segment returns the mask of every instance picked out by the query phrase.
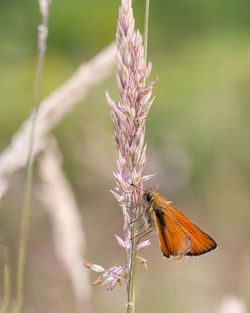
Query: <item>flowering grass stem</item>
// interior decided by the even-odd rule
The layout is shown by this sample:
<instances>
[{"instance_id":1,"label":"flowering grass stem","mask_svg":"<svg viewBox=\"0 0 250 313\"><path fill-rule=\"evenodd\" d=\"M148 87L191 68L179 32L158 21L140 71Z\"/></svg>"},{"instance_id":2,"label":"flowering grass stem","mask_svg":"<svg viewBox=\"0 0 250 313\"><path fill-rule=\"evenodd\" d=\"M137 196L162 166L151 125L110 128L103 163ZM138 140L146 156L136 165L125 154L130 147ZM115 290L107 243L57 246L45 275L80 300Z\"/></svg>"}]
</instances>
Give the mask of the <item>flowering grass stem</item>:
<instances>
[{"instance_id":1,"label":"flowering grass stem","mask_svg":"<svg viewBox=\"0 0 250 313\"><path fill-rule=\"evenodd\" d=\"M156 79L146 84L147 79L151 71L151 63L146 64L144 52L143 41L139 31L135 31L134 26L135 22L132 7L132 0L121 0L116 36L116 76L119 94L119 99L117 103L112 100L108 92L106 92L106 98L111 110L111 117L114 127L114 142L118 151L117 170L114 174L116 184L115 191L111 190L112 194L118 202L122 210L124 221L123 232L124 230L124 239L115 234L117 242L120 246L125 249L126 257L126 265L115 266L109 269L106 269L99 265L86 262L83 265L91 270L103 273L93 284L103 286L108 283L107 292L112 291L116 285L121 285L121 278L125 281L127 289L127 298L126 309L127 313L135 313L135 293L136 265L137 261L141 262L142 268L147 270L147 261L143 258L137 255L137 251L144 249L151 243L147 240L138 245L138 231L145 223L138 227L140 218L143 216L142 211L143 183L152 178L153 175L141 176L146 163L146 146L144 142L145 134L145 125L148 114L154 98L151 99L152 89ZM145 28L147 33L149 3L146 5L147 15Z\"/></svg>"},{"instance_id":2,"label":"flowering grass stem","mask_svg":"<svg viewBox=\"0 0 250 313\"><path fill-rule=\"evenodd\" d=\"M116 75L119 92L119 100L118 105L113 101L107 92L107 101L111 108L111 116L114 126L114 141L118 151L117 170L114 174L117 186L118 193L113 191L112 192L122 208L124 219L124 247L126 251L127 268L126 270L128 279L127 284L127 313L135 313L135 289L137 250L137 240L135 235L138 228L138 219L141 214L141 207L143 191L143 182L151 178L151 175L146 176L142 176L142 171L146 162L146 145L144 144L145 130L145 122L153 100L151 98L152 88L155 80L147 84L146 81L151 71L151 63L146 64L143 43L139 31L135 31L134 26L135 22L133 17L132 0L121 0L116 37L117 48L116 59ZM146 20L146 31L148 23ZM147 11L149 7L147 4Z\"/></svg>"}]
</instances>

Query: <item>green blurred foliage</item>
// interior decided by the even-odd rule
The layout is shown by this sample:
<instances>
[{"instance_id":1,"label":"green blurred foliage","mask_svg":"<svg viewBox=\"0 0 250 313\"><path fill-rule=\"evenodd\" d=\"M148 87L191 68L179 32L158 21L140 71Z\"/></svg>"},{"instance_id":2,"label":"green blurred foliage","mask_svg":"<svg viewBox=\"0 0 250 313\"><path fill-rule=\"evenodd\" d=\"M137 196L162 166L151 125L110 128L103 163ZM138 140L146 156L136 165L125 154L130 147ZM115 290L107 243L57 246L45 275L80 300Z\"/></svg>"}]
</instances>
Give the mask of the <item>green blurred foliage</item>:
<instances>
[{"instance_id":1,"label":"green blurred foliage","mask_svg":"<svg viewBox=\"0 0 250 313\"><path fill-rule=\"evenodd\" d=\"M152 78L159 76L153 92L156 98L147 121L148 163L146 172L158 174L150 183L152 187L160 182L160 191L197 222L217 240L219 245L218 251L207 257L177 264L164 260L161 256L156 237L152 239L154 244L143 253L149 261L149 271L145 273L139 270L137 284L138 312L210 312L215 310L224 295L231 294L238 296L250 305L249 294L250 215L249 211L250 165L249 127L250 121L250 2L246 0L236 2L231 0L211 1L157 0L150 3L149 40L148 55L153 64ZM112 97L117 98L116 84L114 75L95 89L54 131L64 157L64 169L74 189L83 219L88 245L88 260L109 266L122 263L124 255L113 238L113 233L122 234L122 218L120 210L108 192L115 184L111 173L115 168L116 153L112 140L112 126L105 98L105 90L109 90ZM0 148L7 146L12 136L29 114L32 104L37 57L37 27L40 22L38 3L34 1L11 1L0 1L0 92L1 96L0 113ZM81 62L86 62L115 38L119 1L115 0L69 1L53 1L51 6L48 44L40 97L45 97L69 77ZM32 312L69 312L68 308L72 302L72 292L62 270L58 269L52 276L48 268L58 265L52 248L46 250L43 246L51 242L50 223L38 200L34 199L28 263L27 300ZM1 236L9 248L13 295L19 229L20 203L22 198L23 172L13 178L11 188L3 203L0 213ZM124 310L125 292L118 289L107 296L104 289L94 289L93 304L96 312L115 312ZM142 32L144 17L144 1L134 1L134 12L137 26ZM59 291L66 297L59 299L54 291L60 285ZM43 267L39 258L48 266ZM59 308L57 301L64 301ZM41 184L38 177L36 184Z\"/></svg>"}]
</instances>

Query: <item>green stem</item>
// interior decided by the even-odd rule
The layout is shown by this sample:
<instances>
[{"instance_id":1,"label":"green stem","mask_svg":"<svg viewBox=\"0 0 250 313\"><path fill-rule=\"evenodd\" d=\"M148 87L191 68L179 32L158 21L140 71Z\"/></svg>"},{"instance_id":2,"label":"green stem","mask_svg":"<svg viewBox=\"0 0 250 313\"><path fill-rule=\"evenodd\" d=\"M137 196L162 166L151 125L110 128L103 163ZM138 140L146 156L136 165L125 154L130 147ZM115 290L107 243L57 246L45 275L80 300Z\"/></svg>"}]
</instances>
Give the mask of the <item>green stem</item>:
<instances>
[{"instance_id":1,"label":"green stem","mask_svg":"<svg viewBox=\"0 0 250 313\"><path fill-rule=\"evenodd\" d=\"M24 275L25 265L27 246L28 235L29 225L30 205L31 191L32 182L33 164L33 157L29 157L26 178L25 187L25 191L22 210L21 229L20 241L19 248L18 267L17 280L17 302L16 313L21 313L22 311L24 299Z\"/></svg>"},{"instance_id":2,"label":"green stem","mask_svg":"<svg viewBox=\"0 0 250 313\"><path fill-rule=\"evenodd\" d=\"M21 313L23 309L24 297L24 277L27 248L29 225L31 194L32 185L33 169L34 160L33 149L35 141L35 130L38 111L39 105L39 101L40 85L42 74L44 60L46 48L46 40L47 34L43 38L39 33L39 53L35 87L33 107L34 110L31 117L31 123L30 136L26 175L25 184L24 196L22 208L21 229L19 248L18 264L17 279L17 305L14 313ZM42 23L43 29L47 31L48 19L48 15L42 12L42 16L43 20Z\"/></svg>"},{"instance_id":3,"label":"green stem","mask_svg":"<svg viewBox=\"0 0 250 313\"><path fill-rule=\"evenodd\" d=\"M132 245L131 250L132 248L131 254L131 258L130 256L131 263L129 275L128 295L128 304L127 313L135 313L135 289L136 271L136 267L137 261L136 263L137 251L137 238L134 238L132 241ZM136 221L133 226L133 230L132 232L133 236L135 235L136 231L138 228L138 219L140 215L139 209L136 216Z\"/></svg>"},{"instance_id":4,"label":"green stem","mask_svg":"<svg viewBox=\"0 0 250 313\"><path fill-rule=\"evenodd\" d=\"M5 263L4 266L4 305L2 309L1 313L7 313L9 308L10 302L10 269L8 263Z\"/></svg>"},{"instance_id":5,"label":"green stem","mask_svg":"<svg viewBox=\"0 0 250 313\"><path fill-rule=\"evenodd\" d=\"M144 47L145 51L144 53L145 61L145 65L147 62L147 56L148 40L148 31L149 15L149 2L151 1L147 0L146 1L145 8L145 12L144 29Z\"/></svg>"},{"instance_id":6,"label":"green stem","mask_svg":"<svg viewBox=\"0 0 250 313\"><path fill-rule=\"evenodd\" d=\"M135 288L136 270L136 258L137 254L136 243L136 239L134 239L133 242L132 247L131 264L131 269L130 286L130 302L131 304L130 309L130 313L135 313Z\"/></svg>"}]
</instances>

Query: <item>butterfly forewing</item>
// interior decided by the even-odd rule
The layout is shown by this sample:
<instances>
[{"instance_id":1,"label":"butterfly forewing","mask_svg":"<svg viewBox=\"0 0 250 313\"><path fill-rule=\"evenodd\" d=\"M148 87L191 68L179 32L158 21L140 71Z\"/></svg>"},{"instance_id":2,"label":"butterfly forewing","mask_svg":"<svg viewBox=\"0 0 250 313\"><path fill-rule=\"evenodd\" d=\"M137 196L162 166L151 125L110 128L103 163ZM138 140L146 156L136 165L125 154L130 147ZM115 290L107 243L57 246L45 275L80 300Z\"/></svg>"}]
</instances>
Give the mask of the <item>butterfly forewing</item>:
<instances>
[{"instance_id":1,"label":"butterfly forewing","mask_svg":"<svg viewBox=\"0 0 250 313\"><path fill-rule=\"evenodd\" d=\"M186 255L190 250L192 246L191 240L187 233L179 226L175 219L169 211L163 207L154 206L152 210L152 214L158 233L160 241L161 249L164 255L164 256L168 257L172 256L176 257L180 257Z\"/></svg>"},{"instance_id":2,"label":"butterfly forewing","mask_svg":"<svg viewBox=\"0 0 250 313\"><path fill-rule=\"evenodd\" d=\"M186 255L192 256L196 256L207 253L208 252L215 249L217 245L213 239L211 237L201 230L185 216L178 210L166 202L166 207L173 216L183 230L190 238L192 242L192 246L190 250L191 251L188 251Z\"/></svg>"}]
</instances>

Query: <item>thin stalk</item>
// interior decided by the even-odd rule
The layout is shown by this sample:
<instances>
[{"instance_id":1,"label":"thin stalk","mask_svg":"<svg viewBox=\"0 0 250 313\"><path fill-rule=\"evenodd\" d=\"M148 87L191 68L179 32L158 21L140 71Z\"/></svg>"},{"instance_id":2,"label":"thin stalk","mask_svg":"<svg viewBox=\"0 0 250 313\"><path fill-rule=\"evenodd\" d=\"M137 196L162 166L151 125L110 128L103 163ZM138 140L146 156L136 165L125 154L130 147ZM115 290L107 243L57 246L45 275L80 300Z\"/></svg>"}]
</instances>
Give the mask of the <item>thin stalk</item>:
<instances>
[{"instance_id":1,"label":"thin stalk","mask_svg":"<svg viewBox=\"0 0 250 313\"><path fill-rule=\"evenodd\" d=\"M20 241L19 246L18 268L17 279L17 302L16 313L21 313L22 311L24 299L24 274L26 257L27 245L29 225L30 206L31 190L32 183L33 165L33 157L29 157L27 168L26 180L25 185L25 191L22 210L21 229Z\"/></svg>"},{"instance_id":2,"label":"thin stalk","mask_svg":"<svg viewBox=\"0 0 250 313\"><path fill-rule=\"evenodd\" d=\"M149 16L149 6L150 0L146 0L145 7L145 11L144 28L144 47L145 51L144 49L145 65L147 62L147 57L148 41L148 32Z\"/></svg>"},{"instance_id":3,"label":"thin stalk","mask_svg":"<svg viewBox=\"0 0 250 313\"><path fill-rule=\"evenodd\" d=\"M39 26L39 52L37 70L35 85L34 99L33 104L33 113L31 121L30 136L28 156L26 170L25 186L23 203L22 207L21 228L19 247L18 265L17 276L17 305L15 311L17 313L21 313L23 308L24 298L24 277L26 256L27 250L27 246L29 227L30 206L32 185L33 170L34 158L33 153L33 149L35 141L35 129L38 111L39 103L40 85L42 74L44 59L46 48L47 27L48 23L48 15L41 7L42 17L42 25Z\"/></svg>"},{"instance_id":4,"label":"thin stalk","mask_svg":"<svg viewBox=\"0 0 250 313\"><path fill-rule=\"evenodd\" d=\"M131 263L130 273L129 286L129 294L128 313L135 313L135 289L136 271L136 264L137 248L136 250L137 242L137 238L135 238L132 240L132 244ZM138 221L137 221L133 224L135 224L133 228L133 234L135 234L135 231L137 228Z\"/></svg>"},{"instance_id":5,"label":"thin stalk","mask_svg":"<svg viewBox=\"0 0 250 313\"><path fill-rule=\"evenodd\" d=\"M10 269L8 264L7 261L4 265L4 305L2 309L1 313L7 313L9 308L10 302Z\"/></svg>"}]
</instances>

